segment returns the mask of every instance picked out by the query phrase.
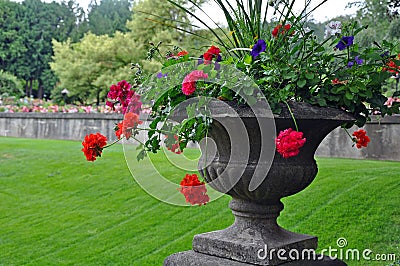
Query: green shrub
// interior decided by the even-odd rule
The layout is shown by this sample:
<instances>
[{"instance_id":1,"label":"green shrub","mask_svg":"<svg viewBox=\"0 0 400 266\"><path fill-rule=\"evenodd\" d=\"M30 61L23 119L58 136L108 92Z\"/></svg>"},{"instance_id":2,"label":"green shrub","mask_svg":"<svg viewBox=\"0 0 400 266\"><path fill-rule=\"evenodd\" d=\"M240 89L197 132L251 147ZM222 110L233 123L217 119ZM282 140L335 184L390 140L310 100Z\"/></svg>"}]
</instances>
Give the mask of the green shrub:
<instances>
[{"instance_id":1,"label":"green shrub","mask_svg":"<svg viewBox=\"0 0 400 266\"><path fill-rule=\"evenodd\" d=\"M13 96L18 98L22 96L23 96L24 92L17 77L7 72L0 70L0 96L11 97Z\"/></svg>"}]
</instances>

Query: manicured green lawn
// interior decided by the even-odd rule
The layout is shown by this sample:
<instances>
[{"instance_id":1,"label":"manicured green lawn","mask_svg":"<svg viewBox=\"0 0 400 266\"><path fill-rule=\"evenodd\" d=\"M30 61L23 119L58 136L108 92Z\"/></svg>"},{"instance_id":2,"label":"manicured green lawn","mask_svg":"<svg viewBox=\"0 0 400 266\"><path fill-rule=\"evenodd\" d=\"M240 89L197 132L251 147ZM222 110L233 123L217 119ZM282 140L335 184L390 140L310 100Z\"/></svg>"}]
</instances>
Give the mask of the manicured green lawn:
<instances>
[{"instance_id":1,"label":"manicured green lawn","mask_svg":"<svg viewBox=\"0 0 400 266\"><path fill-rule=\"evenodd\" d=\"M172 253L190 249L193 234L225 228L234 221L227 206L230 197L223 197L203 207L177 207L163 203L146 194L133 179L126 165L121 146L117 145L107 151L102 158L94 163L85 162L80 142L0 138L0 265L161 265L164 258ZM375 253L395 253L400 261L400 163L335 159L318 159L320 171L312 185L300 193L284 200L285 208L278 221L281 225L290 230L319 236L319 248L337 248L336 241L340 236L346 238L349 248L370 249ZM348 265L390 265L391 262L349 262ZM184 170L175 170L177 176L184 176ZM171 171L166 162L163 171Z\"/></svg>"}]
</instances>

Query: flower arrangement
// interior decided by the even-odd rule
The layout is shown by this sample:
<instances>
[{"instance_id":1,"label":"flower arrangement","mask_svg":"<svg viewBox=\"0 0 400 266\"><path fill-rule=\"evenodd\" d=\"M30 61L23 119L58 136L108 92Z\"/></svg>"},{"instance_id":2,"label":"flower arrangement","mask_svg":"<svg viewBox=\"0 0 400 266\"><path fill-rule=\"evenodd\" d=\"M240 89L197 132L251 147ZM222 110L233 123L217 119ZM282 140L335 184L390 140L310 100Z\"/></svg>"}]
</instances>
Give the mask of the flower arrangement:
<instances>
[{"instance_id":1,"label":"flower arrangement","mask_svg":"<svg viewBox=\"0 0 400 266\"><path fill-rule=\"evenodd\" d=\"M134 138L143 130L147 130L148 140L140 142L137 160L143 159L148 152L156 152L164 145L172 152L180 154L191 140L197 142L206 136L212 120L204 110L194 114L203 108L205 104L190 105L186 107L188 118L178 123L168 123L168 117L179 104L191 98L204 97L250 105L265 98L274 114L279 114L284 105L290 110L290 102L305 102L314 106L339 108L354 116L354 122L342 126L348 129L355 124L360 127L370 120L372 115L390 115L399 113L400 102L397 94L388 96L384 94L383 86L390 77L397 74L400 67L400 57L395 54L396 45L385 41L375 42L369 47L360 47L357 43L357 34L366 28L355 22L342 25L338 20L327 24L325 40L319 41L313 32L307 28L307 18L315 9L308 12L308 6L297 16L293 10L294 1L270 1L266 6L260 1L248 1L247 8L238 0L235 7L225 0L215 0L224 12L230 33L221 28L213 29L204 23L217 39L216 44L211 46L200 55L193 55L177 47L172 51L161 52L161 43L152 46L148 54L148 59L159 58L162 62L161 72L153 75L152 84L160 84L167 87L162 94L157 96L147 89L148 83L140 78L135 78L135 87L124 81L110 87L107 105L113 108L122 108L125 119L115 127L117 140ZM295 121L295 115L291 113L294 121L295 128L288 128L278 134L275 141L276 149L285 159L298 155L308 139L299 130ZM204 184L196 175L186 175L180 184L180 191L189 203L201 205L209 201ZM226 74L226 66L233 67L252 79L258 87L261 93L257 92L251 87L244 87L234 90L215 81ZM82 149L88 160L93 161L101 154L106 145L105 139L97 133L86 136ZM141 128L140 114L142 107L142 99L154 99L150 115L152 121L147 129ZM349 135L357 148L366 147L370 141L365 131L361 129ZM169 67L195 61L194 69L187 68L188 64L175 68L178 82L168 83L172 75L168 71ZM277 18L269 21L269 10L273 11ZM167 1L179 6L171 0Z\"/></svg>"}]
</instances>

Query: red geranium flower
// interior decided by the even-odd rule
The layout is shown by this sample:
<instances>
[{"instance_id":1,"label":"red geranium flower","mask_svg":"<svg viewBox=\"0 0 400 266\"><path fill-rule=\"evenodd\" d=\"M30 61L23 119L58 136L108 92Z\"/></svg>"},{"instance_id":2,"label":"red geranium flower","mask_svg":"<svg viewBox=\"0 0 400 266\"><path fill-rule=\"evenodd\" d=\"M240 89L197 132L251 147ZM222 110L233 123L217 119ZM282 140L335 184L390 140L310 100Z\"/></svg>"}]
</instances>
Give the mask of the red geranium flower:
<instances>
[{"instance_id":1,"label":"red geranium flower","mask_svg":"<svg viewBox=\"0 0 400 266\"><path fill-rule=\"evenodd\" d=\"M303 138L303 133L301 132L294 131L293 129L289 128L287 130L281 131L275 141L278 153L279 153L285 158L293 157L294 156L298 155L299 151L299 149L303 146L306 141L306 138Z\"/></svg>"},{"instance_id":2,"label":"red geranium flower","mask_svg":"<svg viewBox=\"0 0 400 266\"><path fill-rule=\"evenodd\" d=\"M336 78L331 81L333 85L343 84L342 85L349 83L348 82L347 80L343 81L341 81L337 78Z\"/></svg>"},{"instance_id":3,"label":"red geranium flower","mask_svg":"<svg viewBox=\"0 0 400 266\"><path fill-rule=\"evenodd\" d=\"M204 60L205 60L204 64L209 64L212 60L213 58L217 58L220 53L221 52L219 48L215 46L211 46L203 55Z\"/></svg>"},{"instance_id":4,"label":"red geranium flower","mask_svg":"<svg viewBox=\"0 0 400 266\"><path fill-rule=\"evenodd\" d=\"M400 70L400 66L397 66L395 62L391 60L385 65L388 67L385 67L381 70L396 74L396 76L399 72L396 70Z\"/></svg>"},{"instance_id":5,"label":"red geranium flower","mask_svg":"<svg viewBox=\"0 0 400 266\"><path fill-rule=\"evenodd\" d=\"M178 136L176 135L173 136L175 140L172 144L170 140L168 140L168 137L170 136L166 135L166 145L167 149L174 153L179 154L183 153L182 152L180 149L180 142Z\"/></svg>"},{"instance_id":6,"label":"red geranium flower","mask_svg":"<svg viewBox=\"0 0 400 266\"><path fill-rule=\"evenodd\" d=\"M107 145L107 138L103 135L99 133L94 134L86 135L83 142L82 143L83 147L82 150L88 161L95 161L97 157L101 157L101 152L102 154L103 147Z\"/></svg>"},{"instance_id":7,"label":"red geranium flower","mask_svg":"<svg viewBox=\"0 0 400 266\"><path fill-rule=\"evenodd\" d=\"M352 135L356 138L352 139L356 142L356 147L360 149L360 148L364 147L368 147L367 146L370 141L370 138L366 135L366 131L362 129L361 129L357 131L355 131Z\"/></svg>"},{"instance_id":8,"label":"red geranium flower","mask_svg":"<svg viewBox=\"0 0 400 266\"><path fill-rule=\"evenodd\" d=\"M132 136L132 130L139 125L143 123L140 119L139 121L139 115L135 114L137 113L132 113L130 112L125 114L124 119L122 123L122 135L123 133L127 140L128 139Z\"/></svg>"},{"instance_id":9,"label":"red geranium flower","mask_svg":"<svg viewBox=\"0 0 400 266\"><path fill-rule=\"evenodd\" d=\"M207 193L207 190L204 182L200 182L197 175L195 174L189 175L191 174L186 174L186 175L180 183L180 192L185 196L186 202L190 203L192 205L198 204L199 206L205 204L210 201L209 200L209 196L205 193Z\"/></svg>"},{"instance_id":10,"label":"red geranium flower","mask_svg":"<svg viewBox=\"0 0 400 266\"><path fill-rule=\"evenodd\" d=\"M115 134L118 139L120 139L122 134L123 134L123 121L119 123L115 126L114 131L115 129Z\"/></svg>"},{"instance_id":11,"label":"red geranium flower","mask_svg":"<svg viewBox=\"0 0 400 266\"><path fill-rule=\"evenodd\" d=\"M273 29L272 33L273 37L275 37L276 38L280 32L283 35L289 31L291 27L291 25L289 24L284 25L282 30L282 24L279 24Z\"/></svg>"},{"instance_id":12,"label":"red geranium flower","mask_svg":"<svg viewBox=\"0 0 400 266\"><path fill-rule=\"evenodd\" d=\"M177 56L183 56L188 54L189 53L185 50L179 52L178 51Z\"/></svg>"}]
</instances>

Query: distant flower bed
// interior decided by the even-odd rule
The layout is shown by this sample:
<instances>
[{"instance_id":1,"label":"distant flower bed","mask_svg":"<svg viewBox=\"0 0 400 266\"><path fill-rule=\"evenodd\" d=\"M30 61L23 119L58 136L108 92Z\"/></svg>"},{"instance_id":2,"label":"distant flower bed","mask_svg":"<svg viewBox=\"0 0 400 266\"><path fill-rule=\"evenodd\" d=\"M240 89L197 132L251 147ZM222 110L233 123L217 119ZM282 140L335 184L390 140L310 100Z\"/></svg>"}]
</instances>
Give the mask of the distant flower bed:
<instances>
[{"instance_id":1,"label":"distant flower bed","mask_svg":"<svg viewBox=\"0 0 400 266\"><path fill-rule=\"evenodd\" d=\"M60 105L54 104L50 101L41 100L33 99L28 99L24 98L26 99L21 99L12 103L3 103L0 99L0 113L31 113L29 112L38 113L122 113L122 107L117 105L114 106L114 108L105 105L95 106L87 105L89 106L79 105ZM142 111L142 112L146 112L146 108Z\"/></svg>"},{"instance_id":2,"label":"distant flower bed","mask_svg":"<svg viewBox=\"0 0 400 266\"><path fill-rule=\"evenodd\" d=\"M83 106L67 105L63 106L55 105L50 105L46 106L42 105L29 106L7 105L0 105L0 112L11 113L27 113L31 112L40 113L120 113L117 111L113 111L111 108L102 106L97 107L89 106Z\"/></svg>"}]
</instances>

